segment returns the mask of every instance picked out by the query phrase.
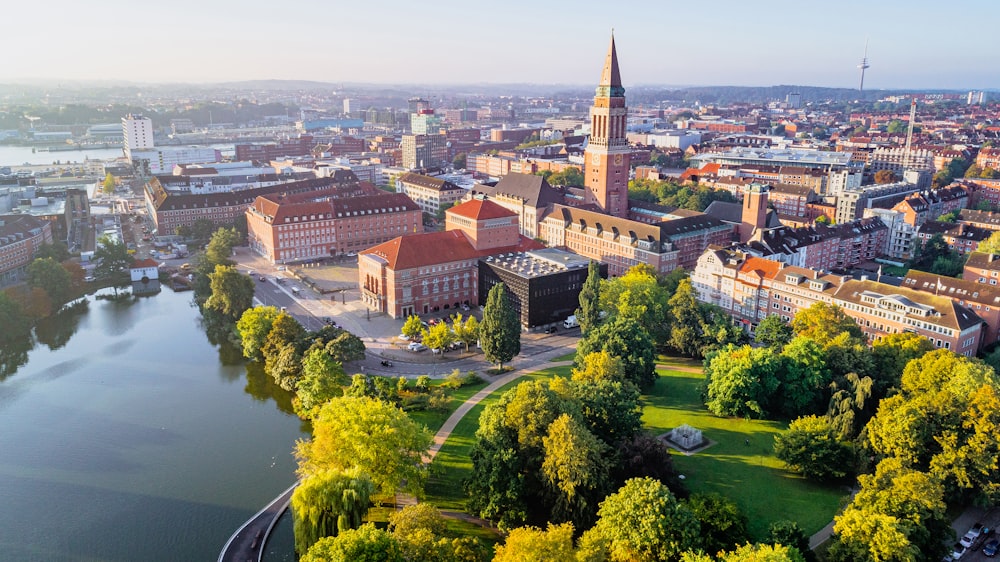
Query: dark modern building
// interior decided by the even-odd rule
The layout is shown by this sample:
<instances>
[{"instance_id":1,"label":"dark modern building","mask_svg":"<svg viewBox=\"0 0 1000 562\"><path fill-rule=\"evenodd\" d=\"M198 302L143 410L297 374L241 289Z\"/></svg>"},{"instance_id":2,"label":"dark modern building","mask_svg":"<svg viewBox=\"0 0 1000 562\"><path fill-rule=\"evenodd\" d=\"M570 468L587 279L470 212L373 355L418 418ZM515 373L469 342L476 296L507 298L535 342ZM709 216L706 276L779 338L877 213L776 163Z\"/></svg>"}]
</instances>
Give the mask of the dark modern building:
<instances>
[{"instance_id":1,"label":"dark modern building","mask_svg":"<svg viewBox=\"0 0 1000 562\"><path fill-rule=\"evenodd\" d=\"M494 255L479 260L479 302L484 304L491 288L498 283L504 283L509 297L520 319L522 326L530 330L536 328L562 322L579 307L579 294L588 274L589 259L574 253L552 248ZM608 273L607 264L600 264L601 277L607 278Z\"/></svg>"}]
</instances>

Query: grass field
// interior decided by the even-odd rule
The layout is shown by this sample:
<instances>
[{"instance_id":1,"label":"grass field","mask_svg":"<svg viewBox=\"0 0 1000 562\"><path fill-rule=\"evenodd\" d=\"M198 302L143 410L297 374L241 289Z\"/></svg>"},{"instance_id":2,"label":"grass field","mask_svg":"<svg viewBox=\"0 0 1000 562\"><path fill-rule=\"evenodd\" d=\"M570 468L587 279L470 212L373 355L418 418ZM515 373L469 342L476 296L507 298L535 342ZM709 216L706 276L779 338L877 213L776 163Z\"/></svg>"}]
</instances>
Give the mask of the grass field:
<instances>
[{"instance_id":1,"label":"grass field","mask_svg":"<svg viewBox=\"0 0 1000 562\"><path fill-rule=\"evenodd\" d=\"M673 457L676 469L686 476L685 482L691 492L718 492L734 500L748 517L750 534L755 538L763 538L771 522L786 519L797 521L808 536L815 533L832 520L846 491L835 487L820 486L784 470L783 464L773 457L773 437L787 428L786 423L716 417L703 406L700 395L700 387L704 379L702 375L688 372L661 370L654 387L644 399L643 423L656 436L685 423L703 431L703 436L716 443L706 450L691 456L675 453Z\"/></svg>"},{"instance_id":2,"label":"grass field","mask_svg":"<svg viewBox=\"0 0 1000 562\"><path fill-rule=\"evenodd\" d=\"M466 499L462 484L463 480L471 475L472 466L469 454L475 440L475 433L478 428L479 418L486 405L496 402L503 393L522 382L546 378L556 375L568 376L571 367L557 367L522 376L494 392L469 411L457 426L436 456L431 466L431 475L426 486L426 500L441 509L464 511Z\"/></svg>"},{"instance_id":3,"label":"grass field","mask_svg":"<svg viewBox=\"0 0 1000 562\"><path fill-rule=\"evenodd\" d=\"M424 424L432 433L436 433L451 414L463 403L488 384L485 380L483 382L472 385L462 387L458 389L446 389L445 391L449 401L446 408L441 410L415 410L407 413L414 421ZM444 379L434 379L430 384L432 389L444 383Z\"/></svg>"},{"instance_id":4,"label":"grass field","mask_svg":"<svg viewBox=\"0 0 1000 562\"><path fill-rule=\"evenodd\" d=\"M575 351L550 359L550 362L574 361L576 357L576 352Z\"/></svg>"}]
</instances>

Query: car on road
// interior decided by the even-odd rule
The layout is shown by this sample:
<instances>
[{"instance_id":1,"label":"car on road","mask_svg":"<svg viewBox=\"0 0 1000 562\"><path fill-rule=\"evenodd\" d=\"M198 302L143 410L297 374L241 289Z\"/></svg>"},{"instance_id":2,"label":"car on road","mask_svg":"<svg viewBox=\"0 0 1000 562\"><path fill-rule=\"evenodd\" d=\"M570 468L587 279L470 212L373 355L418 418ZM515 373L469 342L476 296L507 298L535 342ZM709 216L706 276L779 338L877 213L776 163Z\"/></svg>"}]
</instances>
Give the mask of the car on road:
<instances>
[{"instance_id":1,"label":"car on road","mask_svg":"<svg viewBox=\"0 0 1000 562\"><path fill-rule=\"evenodd\" d=\"M967 548L971 547L982 533L985 527L980 523L975 523L969 530L960 540L959 542L963 547Z\"/></svg>"},{"instance_id":2,"label":"car on road","mask_svg":"<svg viewBox=\"0 0 1000 562\"><path fill-rule=\"evenodd\" d=\"M554 325L547 328L546 328L545 332L548 334L552 334L557 332L558 330L557 326Z\"/></svg>"},{"instance_id":3,"label":"car on road","mask_svg":"<svg viewBox=\"0 0 1000 562\"><path fill-rule=\"evenodd\" d=\"M440 354L442 353L442 349L440 348L432 348L431 351L434 354Z\"/></svg>"},{"instance_id":4,"label":"car on road","mask_svg":"<svg viewBox=\"0 0 1000 562\"><path fill-rule=\"evenodd\" d=\"M1000 540L996 539L990 539L983 547L983 554L988 557L995 557L1000 549Z\"/></svg>"},{"instance_id":5,"label":"car on road","mask_svg":"<svg viewBox=\"0 0 1000 562\"><path fill-rule=\"evenodd\" d=\"M284 266L279 266L275 269L278 271L285 271L286 269L286 267Z\"/></svg>"},{"instance_id":6,"label":"car on road","mask_svg":"<svg viewBox=\"0 0 1000 562\"><path fill-rule=\"evenodd\" d=\"M260 276L259 279L260 282L266 282L266 277L264 276Z\"/></svg>"},{"instance_id":7,"label":"car on road","mask_svg":"<svg viewBox=\"0 0 1000 562\"><path fill-rule=\"evenodd\" d=\"M419 352L428 349L425 345L419 342L412 342L407 346L409 351L415 352Z\"/></svg>"}]
</instances>

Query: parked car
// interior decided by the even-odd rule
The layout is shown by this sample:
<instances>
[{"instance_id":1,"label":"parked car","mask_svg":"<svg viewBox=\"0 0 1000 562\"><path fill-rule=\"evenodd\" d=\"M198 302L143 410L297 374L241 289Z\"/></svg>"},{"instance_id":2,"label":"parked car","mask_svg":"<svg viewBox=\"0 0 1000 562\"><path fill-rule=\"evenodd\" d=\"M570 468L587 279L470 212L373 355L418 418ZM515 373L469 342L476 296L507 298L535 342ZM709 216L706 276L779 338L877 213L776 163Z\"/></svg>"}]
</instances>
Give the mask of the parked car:
<instances>
[{"instance_id":1,"label":"parked car","mask_svg":"<svg viewBox=\"0 0 1000 562\"><path fill-rule=\"evenodd\" d=\"M547 328L546 328L545 332L548 334L552 334L557 332L558 330L557 326L554 325Z\"/></svg>"},{"instance_id":2,"label":"parked car","mask_svg":"<svg viewBox=\"0 0 1000 562\"><path fill-rule=\"evenodd\" d=\"M433 354L440 354L442 353L442 349L440 348L432 348L431 350Z\"/></svg>"},{"instance_id":3,"label":"parked car","mask_svg":"<svg viewBox=\"0 0 1000 562\"><path fill-rule=\"evenodd\" d=\"M960 540L959 542L963 547L967 548L971 547L976 540L982 533L984 529L983 525L980 523L975 523L969 530Z\"/></svg>"},{"instance_id":4,"label":"parked car","mask_svg":"<svg viewBox=\"0 0 1000 562\"><path fill-rule=\"evenodd\" d=\"M418 352L426 350L427 346L419 342L411 342L408 346L408 351Z\"/></svg>"},{"instance_id":5,"label":"parked car","mask_svg":"<svg viewBox=\"0 0 1000 562\"><path fill-rule=\"evenodd\" d=\"M983 550L983 554L988 557L995 557L1000 549L1000 540L996 539L991 539L984 544Z\"/></svg>"},{"instance_id":6,"label":"parked car","mask_svg":"<svg viewBox=\"0 0 1000 562\"><path fill-rule=\"evenodd\" d=\"M959 560L966 552L967 548L960 543L956 543L953 548L951 555L952 560Z\"/></svg>"}]
</instances>

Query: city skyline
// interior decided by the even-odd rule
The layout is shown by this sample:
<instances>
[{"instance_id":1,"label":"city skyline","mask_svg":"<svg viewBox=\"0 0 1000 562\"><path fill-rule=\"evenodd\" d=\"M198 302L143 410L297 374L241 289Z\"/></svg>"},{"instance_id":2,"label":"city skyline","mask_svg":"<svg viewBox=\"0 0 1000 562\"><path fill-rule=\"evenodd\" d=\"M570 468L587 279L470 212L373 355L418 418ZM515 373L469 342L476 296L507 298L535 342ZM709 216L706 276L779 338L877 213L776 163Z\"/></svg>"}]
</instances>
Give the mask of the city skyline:
<instances>
[{"instance_id":1,"label":"city skyline","mask_svg":"<svg viewBox=\"0 0 1000 562\"><path fill-rule=\"evenodd\" d=\"M608 6L594 2L532 4L516 0L483 12L452 0L438 1L417 11L401 0L385 0L376 12L358 3L332 7L307 0L291 0L279 10L258 0L248 0L237 12L218 5L179 0L168 5L105 0L84 3L54 0L41 12L41 4L21 2L7 9L13 24L0 37L0 51L11 53L0 66L0 84L30 80L123 81L142 83L203 83L275 79L346 83L399 84L594 84L611 29L615 29L624 86L653 84L764 86L786 84L855 88L866 39L869 43L865 89L1000 89L1000 74L989 71L1000 64L1000 37L941 28L940 2L919 0L900 6L871 5L860 0L848 0L833 9L781 0L753 6L734 0L717 0L710 12L681 14L678 5L632 1L610 15ZM965 3L979 22L1000 18L1000 5L983 0Z\"/></svg>"}]
</instances>

